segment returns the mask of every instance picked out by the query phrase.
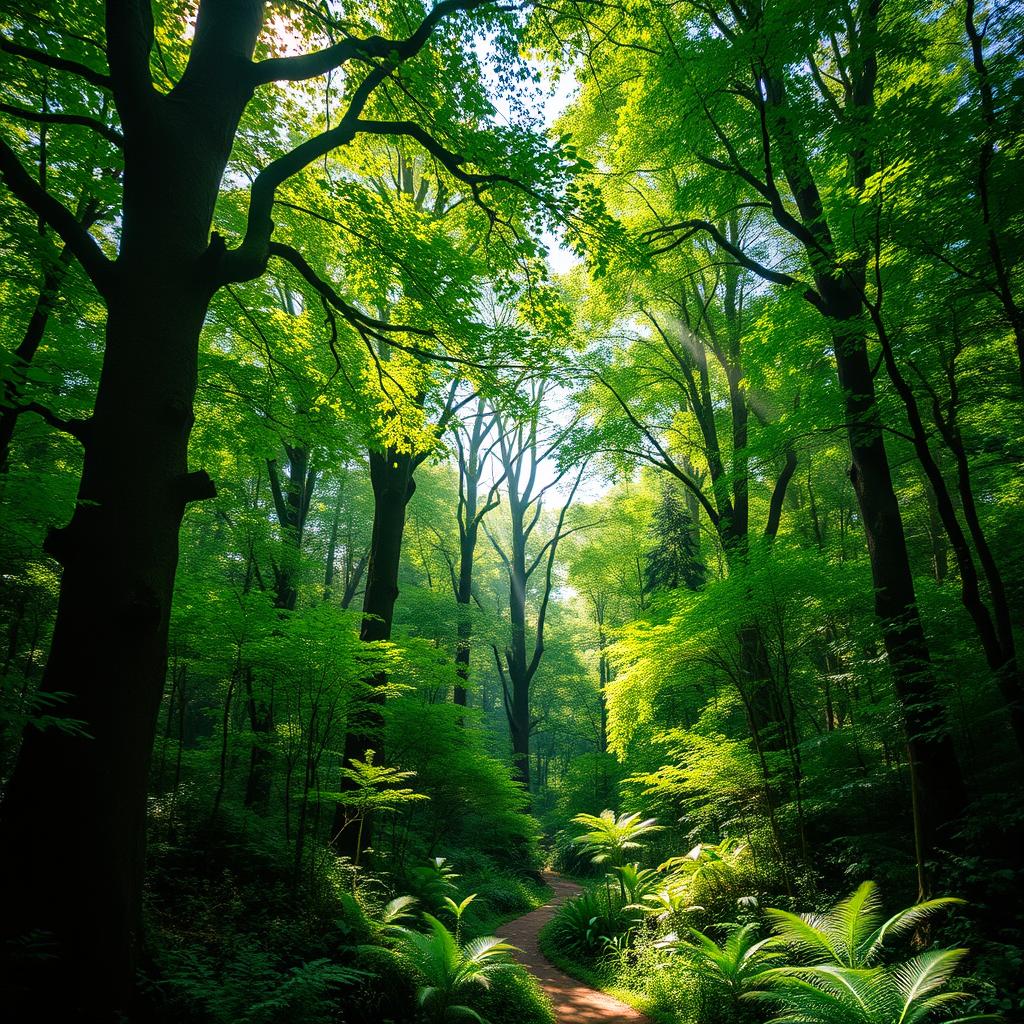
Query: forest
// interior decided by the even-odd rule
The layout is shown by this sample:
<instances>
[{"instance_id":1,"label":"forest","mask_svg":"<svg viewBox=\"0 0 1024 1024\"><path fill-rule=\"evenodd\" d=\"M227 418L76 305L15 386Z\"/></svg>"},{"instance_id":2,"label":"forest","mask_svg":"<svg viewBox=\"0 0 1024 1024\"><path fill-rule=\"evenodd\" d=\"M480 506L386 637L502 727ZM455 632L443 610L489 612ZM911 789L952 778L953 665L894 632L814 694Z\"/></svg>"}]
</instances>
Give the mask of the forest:
<instances>
[{"instance_id":1,"label":"forest","mask_svg":"<svg viewBox=\"0 0 1024 1024\"><path fill-rule=\"evenodd\" d=\"M1024 1018L1024 639L1024 4L1003 0L0 0L0 1017L105 1024L556 1024L951 1024Z\"/></svg>"}]
</instances>

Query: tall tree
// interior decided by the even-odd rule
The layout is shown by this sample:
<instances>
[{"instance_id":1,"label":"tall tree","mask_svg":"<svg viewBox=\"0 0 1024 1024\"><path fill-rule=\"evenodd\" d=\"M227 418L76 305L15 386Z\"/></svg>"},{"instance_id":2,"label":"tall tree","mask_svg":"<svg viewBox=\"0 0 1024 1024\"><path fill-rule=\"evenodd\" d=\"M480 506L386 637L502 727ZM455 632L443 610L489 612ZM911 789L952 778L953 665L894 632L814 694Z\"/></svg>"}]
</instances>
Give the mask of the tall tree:
<instances>
[{"instance_id":1,"label":"tall tree","mask_svg":"<svg viewBox=\"0 0 1024 1024\"><path fill-rule=\"evenodd\" d=\"M200 1L191 33L176 5L156 9L146 0L108 0L103 25L90 25L89 38L106 37L99 50L81 43L68 56L55 49L55 38L25 20L9 21L3 44L5 55L73 80L97 110L112 95L123 143L125 170L115 238L96 239L53 190L27 172L16 144L0 141L0 174L13 195L57 234L81 265L106 305L105 354L92 418L75 431L85 446L78 505L69 525L52 532L47 548L63 567L58 613L42 691L66 694L65 711L86 724L83 734L28 732L0 812L5 940L40 930L52 936L55 956L39 963L41 991L53 1002L73 1005L80 1018L105 1018L128 1007L140 940L146 778L167 658L167 634L182 517L187 503L214 495L207 472L188 469L187 452L198 373L199 336L213 295L226 284L259 278L273 258L291 267L356 338L368 331L397 338L405 325L380 323L341 296L298 249L275 238L273 211L281 189L315 163L361 135L409 138L479 199L515 194L507 164L498 175L468 169L489 160L485 131L459 131L460 154L444 138L452 123L423 124L415 100L397 100L401 71L443 35L450 59L435 65L458 77L474 60L458 40L483 0L445 0L429 11L396 10L393 24L412 28L389 39L390 20L351 10L342 32L327 13L292 19L297 36L319 38L339 32L340 40L293 56L276 56L264 0ZM344 105L332 123L262 165L253 176L241 239L234 245L211 227L240 125L261 108L258 99L280 82L306 82L345 68ZM511 165L545 151L530 135L513 131L506 136ZM61 823L45 812L43 795L64 789L70 777L74 785ZM153 46L158 23L177 42L171 56ZM513 28L510 17L492 12L471 23ZM70 861L60 853L65 835L75 835L77 855ZM477 99L477 122L487 119L487 104Z\"/></svg>"},{"instance_id":2,"label":"tall tree","mask_svg":"<svg viewBox=\"0 0 1024 1024\"><path fill-rule=\"evenodd\" d=\"M448 563L454 596L459 608L455 662L459 682L454 691L454 703L465 706L471 661L472 629L470 607L473 596L473 571L480 528L485 516L499 505L499 487L504 478L500 475L494 480L481 501L481 481L497 440L485 447L495 425L496 417L488 408L485 398L480 397L466 424L458 423L453 432L455 441L459 475L459 494L456 512L459 532L458 569L450 559Z\"/></svg>"},{"instance_id":3,"label":"tall tree","mask_svg":"<svg viewBox=\"0 0 1024 1024\"><path fill-rule=\"evenodd\" d=\"M484 528L505 569L508 585L510 622L508 639L504 652L492 645L502 688L504 706L510 733L515 774L527 793L530 788L530 736L535 724L531 710L530 691L544 654L544 632L554 582L555 560L560 540L582 527L566 528L566 516L585 472L586 460L573 473L569 466L552 472L553 455L563 431L546 423L545 396L550 388L544 380L528 383L528 402L525 413L516 423L496 410L498 437L497 457L501 465L509 526L504 538L484 524ZM562 504L543 541L537 545L534 534L542 520L546 496L568 477L568 486ZM536 606L532 627L527 620L531 585L538 570L542 571L539 588L534 586ZM539 473L542 466L553 474L543 483Z\"/></svg>"},{"instance_id":4,"label":"tall tree","mask_svg":"<svg viewBox=\"0 0 1024 1024\"><path fill-rule=\"evenodd\" d=\"M887 454L864 313L869 229L856 209L880 167L880 138L874 119L880 48L896 42L891 25L880 22L878 3L824 9L810 18L793 4L759 3L737 6L693 4L667 17L652 14L657 39L641 59L632 50L628 59L645 63L644 90L629 92L640 120L684 118L691 129L651 134L654 153L642 148L629 155L635 168L667 161L678 165L687 200L647 236L666 248L702 234L713 241L721 257L801 296L823 316L840 386L852 462L850 475L858 500L873 572L876 609L903 714L911 769L918 845L923 857L950 832L965 805L965 785L945 718L918 605L901 514ZM771 251L733 241L721 227L722 217L738 206L760 212L784 249L800 257L807 279L779 268ZM592 52L587 68L608 67L607 59L622 58L626 50L603 34L600 59ZM605 84L600 73L587 76L591 96L600 97ZM693 190L700 181L713 183L703 202ZM817 92L821 104L804 101ZM826 83L838 81L838 95Z\"/></svg>"}]
</instances>

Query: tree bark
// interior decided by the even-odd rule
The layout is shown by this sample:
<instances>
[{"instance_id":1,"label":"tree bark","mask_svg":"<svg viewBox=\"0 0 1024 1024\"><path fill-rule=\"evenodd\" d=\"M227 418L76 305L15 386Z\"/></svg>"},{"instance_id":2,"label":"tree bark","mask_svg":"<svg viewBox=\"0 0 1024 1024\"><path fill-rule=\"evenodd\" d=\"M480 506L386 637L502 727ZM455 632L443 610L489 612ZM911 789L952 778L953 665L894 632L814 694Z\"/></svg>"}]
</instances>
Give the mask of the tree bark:
<instances>
[{"instance_id":1,"label":"tree bark","mask_svg":"<svg viewBox=\"0 0 1024 1024\"><path fill-rule=\"evenodd\" d=\"M124 283L110 301L105 360L87 443L78 504L69 526L51 533L47 549L64 567L52 648L41 685L43 691L68 693L62 712L83 722L88 737L29 730L0 812L5 939L40 930L51 935L57 963L39 963L46 978L59 978L64 993L39 989L93 1020L115 1006L127 1010L141 935L140 901L144 859L145 805L151 752L166 669L168 624L178 552L178 532L188 493L187 443L191 427L198 341L209 295L181 274L180 266L142 257L123 266ZM62 814L52 814L52 799L62 793ZM68 837L73 837L74 856L67 856Z\"/></svg>"},{"instance_id":2,"label":"tree bark","mask_svg":"<svg viewBox=\"0 0 1024 1024\"><path fill-rule=\"evenodd\" d=\"M84 724L85 735L28 730L0 812L0 903L4 908L1 939L17 941L31 933L46 934L54 957L18 963L4 957L10 995L5 1006L43 1016L56 1011L67 1019L108 1021L129 1010L141 944L141 898L144 863L146 794L156 722L166 675L168 626L178 554L178 533L186 502L213 494L206 474L189 474L187 456L197 378L199 336L216 283L208 251L213 210L237 125L253 86L216 50L225 37L250 55L263 17L263 4L249 0L226 11L208 13L197 35L189 70L172 93L163 97L138 81L148 46L146 25L126 36L115 12L108 21L108 47L127 146L119 260L99 270L100 256L79 245L94 274L102 274L107 305L106 347L93 416L88 426L78 504L68 526L51 532L46 549L64 566L54 635L41 686L46 693L67 693L62 710ZM61 814L52 813L55 793L61 795Z\"/></svg>"},{"instance_id":3,"label":"tree bark","mask_svg":"<svg viewBox=\"0 0 1024 1024\"><path fill-rule=\"evenodd\" d=\"M420 460L408 453L399 453L393 450L382 452L371 450L369 454L370 475L374 498L374 516L363 606L363 616L360 637L363 642L387 641L391 636L395 604L399 595L398 580L407 506L415 490L414 472ZM343 758L345 765L354 759L365 760L370 749L381 755L383 718L380 709L387 680L385 675L379 674L365 681L370 689L364 707L348 721ZM332 830L337 851L354 859L372 844L373 822L368 812L358 836L353 828L345 828L344 807L338 804ZM343 780L342 792L348 787Z\"/></svg>"}]
</instances>

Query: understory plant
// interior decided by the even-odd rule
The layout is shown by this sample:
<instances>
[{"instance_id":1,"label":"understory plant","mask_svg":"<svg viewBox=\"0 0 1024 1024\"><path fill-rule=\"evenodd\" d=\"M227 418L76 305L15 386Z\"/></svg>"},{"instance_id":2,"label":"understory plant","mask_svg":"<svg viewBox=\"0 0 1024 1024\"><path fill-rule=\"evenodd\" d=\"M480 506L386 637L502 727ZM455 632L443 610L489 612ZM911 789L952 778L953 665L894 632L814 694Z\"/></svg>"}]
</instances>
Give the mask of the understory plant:
<instances>
[{"instance_id":1,"label":"understory plant","mask_svg":"<svg viewBox=\"0 0 1024 1024\"><path fill-rule=\"evenodd\" d=\"M607 887L598 887L583 892L565 902L554 919L552 935L558 948L571 952L592 956L605 950L610 943L629 933L640 922L641 914L637 908L623 902L618 893Z\"/></svg>"},{"instance_id":2,"label":"understory plant","mask_svg":"<svg viewBox=\"0 0 1024 1024\"><path fill-rule=\"evenodd\" d=\"M772 1022L799 1024L908 1024L927 1021L937 1024L963 1024L1001 1019L990 1014L958 1015L950 1007L967 998L967 993L949 989L949 985L967 953L967 949L932 949L895 964L880 963L888 939L915 933L938 912L965 901L948 897L928 900L903 909L886 919L877 885L866 880L849 896L821 914L795 914L774 908L765 912L774 923L776 942L810 963L772 968L764 975L767 991L749 993L748 998L775 1006L778 1012Z\"/></svg>"},{"instance_id":3,"label":"understory plant","mask_svg":"<svg viewBox=\"0 0 1024 1024\"><path fill-rule=\"evenodd\" d=\"M918 1024L926 1021L932 1024L969 1024L1003 1019L993 1014L956 1015L951 1006L968 997L968 993L951 990L947 987L967 953L966 949L936 949L891 966L847 967L825 963L811 966L775 968L768 975L769 990L747 994L750 1000L772 1004L777 1011L769 1024Z\"/></svg>"},{"instance_id":4,"label":"understory plant","mask_svg":"<svg viewBox=\"0 0 1024 1024\"><path fill-rule=\"evenodd\" d=\"M475 990L489 988L492 980L498 973L513 966L508 956L515 947L495 936L479 937L464 944L434 915L424 913L423 917L429 930L423 933L404 926L394 927L390 932L394 950L415 968L424 980L417 990L417 1002L429 1021L471 1020L481 1024L488 1024L480 1013L469 1005Z\"/></svg>"},{"instance_id":5,"label":"understory plant","mask_svg":"<svg viewBox=\"0 0 1024 1024\"><path fill-rule=\"evenodd\" d=\"M634 853L643 847L639 840L661 829L654 818L642 819L641 813L634 813L617 815L611 810L603 810L600 815L578 814L573 819L574 823L584 826L588 830L575 841L583 852L591 854L592 863L606 865L614 871L624 868L631 860ZM620 894L625 904L626 900L625 881L620 873L619 878Z\"/></svg>"},{"instance_id":6,"label":"understory plant","mask_svg":"<svg viewBox=\"0 0 1024 1024\"><path fill-rule=\"evenodd\" d=\"M763 988L768 977L768 971L783 959L783 954L773 947L773 938L758 938L759 929L757 923L721 925L726 935L720 944L710 936L695 928L688 929L688 936L672 943L686 970L696 977L706 1005L725 1009L728 1019L742 1019L744 1015L743 999Z\"/></svg>"},{"instance_id":7,"label":"understory plant","mask_svg":"<svg viewBox=\"0 0 1024 1024\"><path fill-rule=\"evenodd\" d=\"M947 897L928 900L903 909L886 919L878 886L872 881L865 881L848 897L839 901L824 913L795 914L779 909L770 909L766 911L780 940L812 964L824 963L853 969L871 967L878 961L887 939L910 934L922 926L939 911L963 904L963 900Z\"/></svg>"}]
</instances>

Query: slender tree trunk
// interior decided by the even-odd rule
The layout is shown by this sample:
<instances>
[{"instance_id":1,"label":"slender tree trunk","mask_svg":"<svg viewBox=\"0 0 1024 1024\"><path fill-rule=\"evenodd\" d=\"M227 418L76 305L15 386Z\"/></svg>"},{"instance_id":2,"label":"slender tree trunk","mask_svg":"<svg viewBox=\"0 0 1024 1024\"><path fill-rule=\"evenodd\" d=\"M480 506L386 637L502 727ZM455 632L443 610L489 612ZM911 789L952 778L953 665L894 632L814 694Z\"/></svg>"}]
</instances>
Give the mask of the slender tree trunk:
<instances>
[{"instance_id":1,"label":"slender tree trunk","mask_svg":"<svg viewBox=\"0 0 1024 1024\"><path fill-rule=\"evenodd\" d=\"M763 70L763 78L754 84L764 91L765 124L773 138L785 178L799 214L818 296L817 306L831 325L838 379L841 387L851 455L850 478L856 494L864 528L874 584L876 614L881 627L903 721L914 798L915 842L920 858L930 856L937 842L947 841L966 803L965 785L939 697L925 633L918 609L901 514L886 452L863 319L864 259L857 266L837 269L833 238L800 135L793 125L782 76ZM850 114L869 124L877 64L870 50L858 70ZM855 141L850 150L851 184L857 191L863 188L870 170L867 152ZM877 16L877 7L867 13L869 20Z\"/></svg>"},{"instance_id":2,"label":"slender tree trunk","mask_svg":"<svg viewBox=\"0 0 1024 1024\"><path fill-rule=\"evenodd\" d=\"M921 831L918 846L929 855L937 842L950 841L950 826L960 817L966 803L965 787L944 711L936 697L936 683L917 603L900 510L888 462L864 334L856 320L860 310L860 300L847 295L845 307L833 312L836 359L840 383L844 391L852 462L850 475L862 515L875 590L875 605L903 717L912 782L915 792L915 819Z\"/></svg>"},{"instance_id":3,"label":"slender tree trunk","mask_svg":"<svg viewBox=\"0 0 1024 1024\"><path fill-rule=\"evenodd\" d=\"M468 526L460 540L460 561L456 595L459 613L455 659L456 675L460 682L455 686L453 697L454 703L461 706L466 706L471 657L472 639L472 621L470 617L470 607L472 596L473 565L479 526L475 522L475 500Z\"/></svg>"},{"instance_id":4,"label":"slender tree trunk","mask_svg":"<svg viewBox=\"0 0 1024 1024\"><path fill-rule=\"evenodd\" d=\"M911 429L914 447L929 484L936 513L943 525L954 554L961 579L961 601L973 622L988 665L993 673L1007 709L1019 753L1024 754L1024 689L1018 664L1009 606L1003 581L978 517L968 462L956 424L944 415L937 400L933 402L936 422L943 439L956 458L958 487L964 513L989 585L994 617L981 595L979 574L968 538L960 523L952 495L930 446L916 397L897 364L891 340L877 308L873 313L889 376L904 404ZM953 409L958 398L953 367L949 371Z\"/></svg>"},{"instance_id":5,"label":"slender tree trunk","mask_svg":"<svg viewBox=\"0 0 1024 1024\"><path fill-rule=\"evenodd\" d=\"M273 692L266 698L256 690L253 667L247 664L243 675L246 693L246 705L251 731L254 737L250 750L250 760L244 799L244 807L265 814L269 804L272 781L272 753L270 748L274 725L274 709Z\"/></svg>"},{"instance_id":6,"label":"slender tree trunk","mask_svg":"<svg viewBox=\"0 0 1024 1024\"><path fill-rule=\"evenodd\" d=\"M986 234L986 243L995 281L997 294L1014 336L1020 379L1024 386L1024 311L1016 300L1011 268L1004 253L1004 244L1000 234L998 219L993 210L994 198L991 187L992 167L1000 140L996 114L996 98L984 53L984 38L988 23L979 31L975 19L975 0L966 0L965 27L971 50L972 62L977 76L979 101L983 123L978 154L977 195Z\"/></svg>"},{"instance_id":7,"label":"slender tree trunk","mask_svg":"<svg viewBox=\"0 0 1024 1024\"><path fill-rule=\"evenodd\" d=\"M324 602L330 601L336 570L337 546L341 516L344 500L346 479L343 477L339 487L330 529L324 578L323 598Z\"/></svg>"},{"instance_id":8,"label":"slender tree trunk","mask_svg":"<svg viewBox=\"0 0 1024 1024\"><path fill-rule=\"evenodd\" d=\"M374 497L374 516L360 636L364 642L390 640L395 606L398 595L398 577L407 506L415 490L414 473L417 463L413 455L391 451L385 452L370 451L370 474ZM382 673L365 681L371 690L364 707L349 719L344 748L344 763L355 759L364 760L371 749L381 753L383 720L380 710L386 677ZM339 803L332 830L338 852L357 860L363 851L372 844L373 819L367 812L358 833L344 826L344 807Z\"/></svg>"},{"instance_id":9,"label":"slender tree trunk","mask_svg":"<svg viewBox=\"0 0 1024 1024\"><path fill-rule=\"evenodd\" d=\"M530 793L530 765L529 754L530 722L530 705L529 696L531 680L528 669L526 634L526 542L524 533L523 510L510 498L512 525L512 548L509 573L510 641L506 654L507 668L511 693L506 700L506 709L510 730L515 778L523 785L525 792Z\"/></svg>"}]
</instances>

